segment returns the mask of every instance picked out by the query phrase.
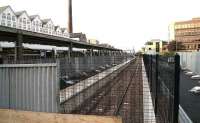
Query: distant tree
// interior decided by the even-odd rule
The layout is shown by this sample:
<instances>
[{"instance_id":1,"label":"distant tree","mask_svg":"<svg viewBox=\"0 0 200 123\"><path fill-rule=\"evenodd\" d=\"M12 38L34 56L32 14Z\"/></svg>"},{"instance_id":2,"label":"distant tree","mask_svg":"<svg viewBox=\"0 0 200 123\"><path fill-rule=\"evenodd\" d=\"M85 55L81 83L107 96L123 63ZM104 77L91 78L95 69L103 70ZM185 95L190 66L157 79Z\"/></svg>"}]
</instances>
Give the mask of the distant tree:
<instances>
[{"instance_id":1,"label":"distant tree","mask_svg":"<svg viewBox=\"0 0 200 123\"><path fill-rule=\"evenodd\" d=\"M172 41L170 41L168 45L168 47L167 47L169 52L178 51L185 48L185 46L181 43L183 42L178 42L174 40Z\"/></svg>"}]
</instances>

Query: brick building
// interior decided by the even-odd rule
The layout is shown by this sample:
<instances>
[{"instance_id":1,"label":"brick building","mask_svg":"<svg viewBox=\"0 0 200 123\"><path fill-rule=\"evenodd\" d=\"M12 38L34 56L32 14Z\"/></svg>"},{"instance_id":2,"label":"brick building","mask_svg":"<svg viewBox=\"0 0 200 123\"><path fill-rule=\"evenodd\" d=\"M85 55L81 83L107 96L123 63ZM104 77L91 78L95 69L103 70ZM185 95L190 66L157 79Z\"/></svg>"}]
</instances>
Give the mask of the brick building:
<instances>
[{"instance_id":1,"label":"brick building","mask_svg":"<svg viewBox=\"0 0 200 123\"><path fill-rule=\"evenodd\" d=\"M174 40L181 43L184 46L180 49L177 50L182 51L198 51L200 48L200 18L192 18L191 20L183 21L172 23L169 27L169 37L171 41Z\"/></svg>"}]
</instances>

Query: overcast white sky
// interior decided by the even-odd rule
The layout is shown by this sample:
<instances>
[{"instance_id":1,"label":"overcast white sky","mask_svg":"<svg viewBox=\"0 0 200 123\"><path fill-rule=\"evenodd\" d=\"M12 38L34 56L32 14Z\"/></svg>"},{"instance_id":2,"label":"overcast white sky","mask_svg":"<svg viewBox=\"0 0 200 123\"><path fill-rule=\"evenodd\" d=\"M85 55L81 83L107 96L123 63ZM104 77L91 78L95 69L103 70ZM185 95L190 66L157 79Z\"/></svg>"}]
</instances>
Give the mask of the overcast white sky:
<instances>
[{"instance_id":1,"label":"overcast white sky","mask_svg":"<svg viewBox=\"0 0 200 123\"><path fill-rule=\"evenodd\" d=\"M147 40L154 39L159 39L168 40L168 26L172 21L188 19L200 16L200 0L73 0L73 20L74 32L81 32L86 33L88 38L94 38L98 40L103 43L108 43L113 45L118 48L127 49L132 49L133 47L137 50L141 48ZM9 5L16 11L23 10L27 10L29 15L35 14L39 14L43 18L52 18L55 24L65 27L67 27L67 16L68 12L67 7L68 0L0 0L0 6Z\"/></svg>"}]
</instances>

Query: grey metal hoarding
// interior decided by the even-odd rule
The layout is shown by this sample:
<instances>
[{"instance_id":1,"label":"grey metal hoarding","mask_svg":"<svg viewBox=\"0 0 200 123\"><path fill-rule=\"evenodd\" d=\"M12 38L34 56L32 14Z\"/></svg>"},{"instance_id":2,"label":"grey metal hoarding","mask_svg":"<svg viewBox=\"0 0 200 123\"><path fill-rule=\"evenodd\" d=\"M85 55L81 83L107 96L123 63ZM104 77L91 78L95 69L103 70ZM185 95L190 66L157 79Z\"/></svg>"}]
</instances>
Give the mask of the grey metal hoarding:
<instances>
[{"instance_id":1,"label":"grey metal hoarding","mask_svg":"<svg viewBox=\"0 0 200 123\"><path fill-rule=\"evenodd\" d=\"M55 98L59 97L56 95L59 94L59 90L58 71L57 64L55 63L52 63L48 64L6 64L0 65L0 108L8 108L13 109L28 110L42 112L58 112L58 108L59 104L58 99Z\"/></svg>"}]
</instances>

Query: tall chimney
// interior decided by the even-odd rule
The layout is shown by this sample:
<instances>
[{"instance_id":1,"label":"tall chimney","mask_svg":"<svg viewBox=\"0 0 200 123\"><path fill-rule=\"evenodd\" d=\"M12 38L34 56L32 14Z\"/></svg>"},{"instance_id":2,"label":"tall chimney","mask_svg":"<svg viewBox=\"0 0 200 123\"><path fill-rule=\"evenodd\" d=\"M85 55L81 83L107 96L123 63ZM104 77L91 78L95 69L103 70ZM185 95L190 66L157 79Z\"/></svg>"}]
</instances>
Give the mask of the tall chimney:
<instances>
[{"instance_id":1,"label":"tall chimney","mask_svg":"<svg viewBox=\"0 0 200 123\"><path fill-rule=\"evenodd\" d=\"M68 16L68 29L69 33L73 33L73 28L72 15L72 0L67 0L69 1L68 6L68 13L69 11Z\"/></svg>"}]
</instances>

